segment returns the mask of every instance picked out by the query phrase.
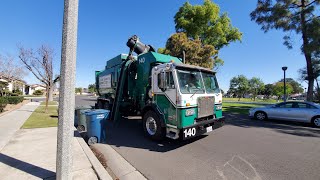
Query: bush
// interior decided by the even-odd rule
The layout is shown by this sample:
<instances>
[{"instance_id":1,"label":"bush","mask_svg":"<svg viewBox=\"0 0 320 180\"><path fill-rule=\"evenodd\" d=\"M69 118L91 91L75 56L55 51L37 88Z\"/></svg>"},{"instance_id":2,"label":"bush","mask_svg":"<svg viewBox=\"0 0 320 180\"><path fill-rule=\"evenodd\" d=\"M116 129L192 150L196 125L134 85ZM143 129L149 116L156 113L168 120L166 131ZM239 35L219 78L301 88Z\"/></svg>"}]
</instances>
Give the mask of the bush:
<instances>
[{"instance_id":1,"label":"bush","mask_svg":"<svg viewBox=\"0 0 320 180\"><path fill-rule=\"evenodd\" d=\"M16 89L12 91L12 93L18 95L22 95L24 93L21 91L22 90Z\"/></svg>"},{"instance_id":2,"label":"bush","mask_svg":"<svg viewBox=\"0 0 320 180\"><path fill-rule=\"evenodd\" d=\"M7 104L16 104L21 103L24 99L24 97L18 96L7 96L3 97L0 97L6 100Z\"/></svg>"},{"instance_id":3,"label":"bush","mask_svg":"<svg viewBox=\"0 0 320 180\"><path fill-rule=\"evenodd\" d=\"M3 110L8 103L8 100L6 98L2 97L0 97L0 112L3 112Z\"/></svg>"},{"instance_id":4,"label":"bush","mask_svg":"<svg viewBox=\"0 0 320 180\"><path fill-rule=\"evenodd\" d=\"M39 90L35 90L33 93L33 95L43 95L43 91Z\"/></svg>"}]
</instances>

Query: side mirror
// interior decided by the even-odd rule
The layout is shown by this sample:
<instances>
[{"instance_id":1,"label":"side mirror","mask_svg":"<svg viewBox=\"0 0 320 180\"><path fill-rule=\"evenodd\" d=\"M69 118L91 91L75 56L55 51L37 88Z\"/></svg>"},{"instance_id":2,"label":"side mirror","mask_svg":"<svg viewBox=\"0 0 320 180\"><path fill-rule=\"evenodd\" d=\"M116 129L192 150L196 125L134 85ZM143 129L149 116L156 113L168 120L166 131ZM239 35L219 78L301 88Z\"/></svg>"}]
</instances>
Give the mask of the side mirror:
<instances>
[{"instance_id":1,"label":"side mirror","mask_svg":"<svg viewBox=\"0 0 320 180\"><path fill-rule=\"evenodd\" d=\"M167 87L166 80L166 72L164 71L162 71L160 75L160 83L159 88L163 91L165 91Z\"/></svg>"}]
</instances>

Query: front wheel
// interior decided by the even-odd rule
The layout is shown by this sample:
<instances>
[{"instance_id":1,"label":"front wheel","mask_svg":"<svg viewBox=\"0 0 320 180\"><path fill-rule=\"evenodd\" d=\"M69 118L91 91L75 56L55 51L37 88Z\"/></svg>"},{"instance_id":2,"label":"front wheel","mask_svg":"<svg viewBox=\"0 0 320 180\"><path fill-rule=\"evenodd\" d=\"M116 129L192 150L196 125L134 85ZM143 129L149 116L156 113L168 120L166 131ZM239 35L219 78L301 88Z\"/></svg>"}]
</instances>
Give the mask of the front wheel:
<instances>
[{"instance_id":1,"label":"front wheel","mask_svg":"<svg viewBox=\"0 0 320 180\"><path fill-rule=\"evenodd\" d=\"M162 127L161 126L160 118L158 116L154 111L147 111L143 117L143 129L146 135L152 139L155 140L163 140L165 136L165 129Z\"/></svg>"},{"instance_id":2,"label":"front wheel","mask_svg":"<svg viewBox=\"0 0 320 180\"><path fill-rule=\"evenodd\" d=\"M320 116L317 116L313 118L312 121L313 126L320 128Z\"/></svg>"},{"instance_id":3,"label":"front wheel","mask_svg":"<svg viewBox=\"0 0 320 180\"><path fill-rule=\"evenodd\" d=\"M257 112L256 112L254 116L256 118L254 119L263 120L267 120L267 114L265 112L259 111Z\"/></svg>"}]
</instances>

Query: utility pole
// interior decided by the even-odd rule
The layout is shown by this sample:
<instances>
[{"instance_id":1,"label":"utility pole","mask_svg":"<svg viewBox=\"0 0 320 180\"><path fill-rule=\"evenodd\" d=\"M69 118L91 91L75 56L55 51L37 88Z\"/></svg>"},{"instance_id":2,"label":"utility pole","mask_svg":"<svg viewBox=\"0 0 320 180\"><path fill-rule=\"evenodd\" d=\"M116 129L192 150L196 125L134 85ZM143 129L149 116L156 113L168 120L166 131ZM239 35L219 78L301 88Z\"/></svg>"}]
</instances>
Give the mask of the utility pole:
<instances>
[{"instance_id":1,"label":"utility pole","mask_svg":"<svg viewBox=\"0 0 320 180\"><path fill-rule=\"evenodd\" d=\"M64 0L63 32L62 37L62 42L60 82L59 103L59 118L58 122L57 143L56 170L56 179L61 180L72 180L72 160L73 134L74 136L73 127L74 116L75 96L74 92L75 90L75 83L76 61L77 37L78 15L78 0Z\"/></svg>"},{"instance_id":2,"label":"utility pole","mask_svg":"<svg viewBox=\"0 0 320 180\"><path fill-rule=\"evenodd\" d=\"M287 68L285 65L284 67L282 67L283 72L284 70L284 99L283 99L285 103L286 101L286 73L285 73L287 69Z\"/></svg>"}]
</instances>

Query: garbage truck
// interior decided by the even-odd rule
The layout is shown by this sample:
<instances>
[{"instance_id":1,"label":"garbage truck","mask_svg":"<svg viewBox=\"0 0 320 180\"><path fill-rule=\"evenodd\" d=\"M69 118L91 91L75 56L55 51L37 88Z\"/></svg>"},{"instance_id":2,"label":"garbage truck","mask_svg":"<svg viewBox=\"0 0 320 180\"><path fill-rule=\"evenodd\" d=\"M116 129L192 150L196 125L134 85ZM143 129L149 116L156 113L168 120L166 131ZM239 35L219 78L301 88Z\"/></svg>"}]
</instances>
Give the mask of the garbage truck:
<instances>
[{"instance_id":1,"label":"garbage truck","mask_svg":"<svg viewBox=\"0 0 320 180\"><path fill-rule=\"evenodd\" d=\"M96 86L99 97L97 99L96 108L108 109L112 112L109 120L115 123L124 117L135 116L141 116L144 133L154 140L161 140L167 137L173 139L189 139L214 130L223 126L225 118L222 114L222 96L216 76L216 72L206 68L185 64L183 58L179 58L168 55L157 53L152 46L143 44L135 34L128 40L127 45L130 49L128 54L121 54L107 61L104 70L95 72Z\"/></svg>"}]
</instances>

